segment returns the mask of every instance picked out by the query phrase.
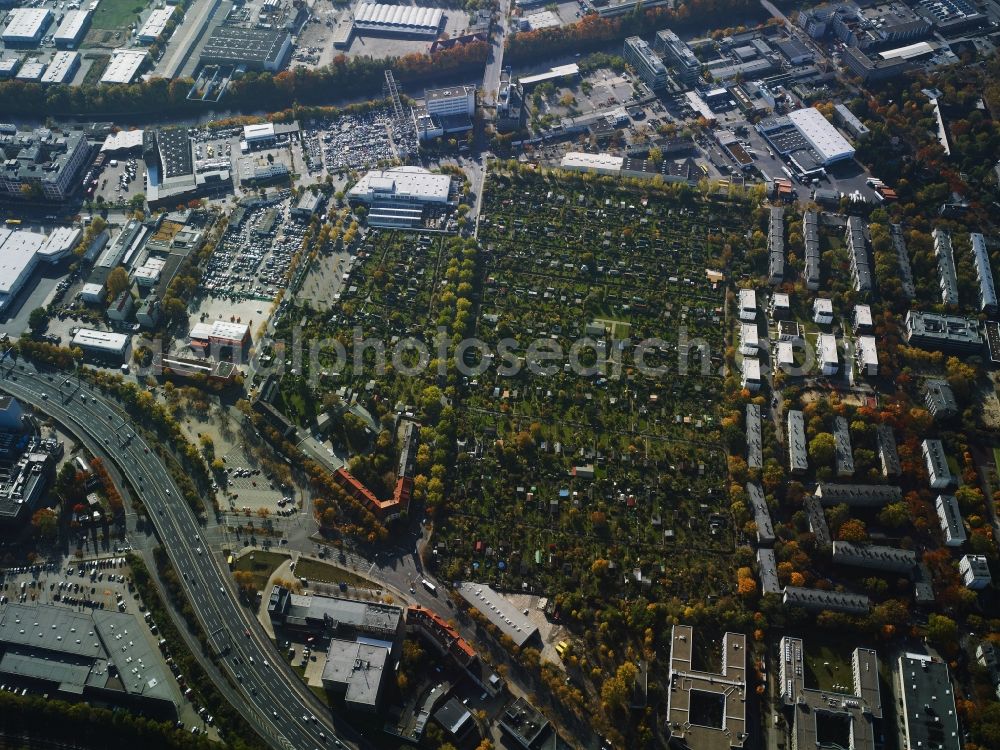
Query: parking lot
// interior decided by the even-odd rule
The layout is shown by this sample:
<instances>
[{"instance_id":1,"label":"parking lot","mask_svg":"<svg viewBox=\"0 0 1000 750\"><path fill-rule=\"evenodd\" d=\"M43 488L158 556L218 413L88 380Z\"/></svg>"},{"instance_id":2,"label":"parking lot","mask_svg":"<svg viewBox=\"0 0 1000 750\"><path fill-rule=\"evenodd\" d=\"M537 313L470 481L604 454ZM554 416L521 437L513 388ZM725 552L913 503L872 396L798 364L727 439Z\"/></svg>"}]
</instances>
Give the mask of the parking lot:
<instances>
[{"instance_id":1,"label":"parking lot","mask_svg":"<svg viewBox=\"0 0 1000 750\"><path fill-rule=\"evenodd\" d=\"M140 194L144 194L146 190L146 164L139 158L130 157L121 159L109 159L99 177L100 181L94 197L100 196L107 203L113 205L122 205L127 204L129 200Z\"/></svg>"},{"instance_id":2,"label":"parking lot","mask_svg":"<svg viewBox=\"0 0 1000 750\"><path fill-rule=\"evenodd\" d=\"M398 156L388 129L393 116L390 110L381 108L359 115L347 115L331 120L312 121L303 131L303 154L310 174L323 173L337 174L350 170L371 167L380 162L394 159Z\"/></svg>"}]
</instances>

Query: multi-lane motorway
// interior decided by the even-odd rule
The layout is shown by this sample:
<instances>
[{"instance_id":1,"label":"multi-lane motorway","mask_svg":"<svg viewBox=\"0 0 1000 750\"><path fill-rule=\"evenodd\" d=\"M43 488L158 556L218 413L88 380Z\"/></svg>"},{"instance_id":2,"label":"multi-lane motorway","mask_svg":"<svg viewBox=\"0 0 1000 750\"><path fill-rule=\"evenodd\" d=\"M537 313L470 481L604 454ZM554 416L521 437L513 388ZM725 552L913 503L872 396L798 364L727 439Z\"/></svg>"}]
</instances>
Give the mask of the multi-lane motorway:
<instances>
[{"instance_id":1,"label":"multi-lane motorway","mask_svg":"<svg viewBox=\"0 0 1000 750\"><path fill-rule=\"evenodd\" d=\"M38 372L29 362L0 362L0 389L28 403L62 423L65 427L97 444L140 495L158 535L176 570L182 575L184 589L212 645L239 691L235 707L272 747L284 750L306 750L328 746L354 746L343 736L337 736L318 699L311 695L238 601L237 595L217 558L209 552L196 517L180 493L160 457L134 428L126 415L99 391L58 370Z\"/></svg>"}]
</instances>

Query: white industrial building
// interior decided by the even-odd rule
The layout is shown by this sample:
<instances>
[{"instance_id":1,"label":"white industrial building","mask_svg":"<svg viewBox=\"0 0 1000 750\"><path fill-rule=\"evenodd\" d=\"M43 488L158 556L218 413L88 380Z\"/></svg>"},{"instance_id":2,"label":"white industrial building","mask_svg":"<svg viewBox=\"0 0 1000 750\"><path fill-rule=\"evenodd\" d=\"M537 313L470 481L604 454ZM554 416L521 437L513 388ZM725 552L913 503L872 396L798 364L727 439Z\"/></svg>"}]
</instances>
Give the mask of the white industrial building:
<instances>
[{"instance_id":1,"label":"white industrial building","mask_svg":"<svg viewBox=\"0 0 1000 750\"><path fill-rule=\"evenodd\" d=\"M52 12L46 8L14 8L8 17L8 23L0 37L5 44L21 45L38 44L52 21Z\"/></svg>"},{"instance_id":2,"label":"white industrial building","mask_svg":"<svg viewBox=\"0 0 1000 750\"><path fill-rule=\"evenodd\" d=\"M823 166L828 166L840 161L853 158L855 149L823 115L818 109L808 107L788 113L789 119L796 129L816 152Z\"/></svg>"},{"instance_id":3,"label":"white industrial building","mask_svg":"<svg viewBox=\"0 0 1000 750\"><path fill-rule=\"evenodd\" d=\"M567 152L559 165L562 169L574 171L591 172L616 176L620 174L624 163L624 158L603 153Z\"/></svg>"},{"instance_id":4,"label":"white industrial building","mask_svg":"<svg viewBox=\"0 0 1000 750\"><path fill-rule=\"evenodd\" d=\"M532 31L547 28L552 28L561 26L561 22L558 16L550 10L542 10L522 16L518 21L519 28L523 31Z\"/></svg>"},{"instance_id":5,"label":"white industrial building","mask_svg":"<svg viewBox=\"0 0 1000 750\"><path fill-rule=\"evenodd\" d=\"M448 205L452 182L450 175L436 174L420 167L404 166L383 170L370 170L349 190L348 199L353 202L365 203L369 208L368 221L369 225L411 227L422 224L424 209L434 205L443 207Z\"/></svg>"},{"instance_id":6,"label":"white industrial building","mask_svg":"<svg viewBox=\"0 0 1000 750\"><path fill-rule=\"evenodd\" d=\"M46 64L35 59L30 59L23 64L16 76L16 80L32 82L40 82L44 73L46 68Z\"/></svg>"},{"instance_id":7,"label":"white industrial building","mask_svg":"<svg viewBox=\"0 0 1000 750\"><path fill-rule=\"evenodd\" d=\"M75 51L59 51L54 55L41 79L42 84L61 84L71 82L81 64L80 53Z\"/></svg>"},{"instance_id":8,"label":"white industrial building","mask_svg":"<svg viewBox=\"0 0 1000 750\"><path fill-rule=\"evenodd\" d=\"M163 33L167 23L171 18L177 6L167 5L162 8L154 9L138 32L138 37L140 41L148 44L154 42Z\"/></svg>"},{"instance_id":9,"label":"white industrial building","mask_svg":"<svg viewBox=\"0 0 1000 750\"><path fill-rule=\"evenodd\" d=\"M443 9L412 6L362 2L357 5L354 12L354 25L356 29L369 32L404 35L437 36L444 18Z\"/></svg>"},{"instance_id":10,"label":"white industrial building","mask_svg":"<svg viewBox=\"0 0 1000 750\"><path fill-rule=\"evenodd\" d=\"M78 347L86 353L108 358L124 360L130 345L131 338L126 334L82 328L72 338L71 347Z\"/></svg>"},{"instance_id":11,"label":"white industrial building","mask_svg":"<svg viewBox=\"0 0 1000 750\"><path fill-rule=\"evenodd\" d=\"M148 55L145 50L131 49L119 49L114 51L110 60L100 80L101 83L120 83L124 84L131 83L137 76Z\"/></svg>"},{"instance_id":12,"label":"white industrial building","mask_svg":"<svg viewBox=\"0 0 1000 750\"><path fill-rule=\"evenodd\" d=\"M5 309L21 290L39 262L55 262L67 256L77 244L82 234L80 228L64 227L57 228L47 235L23 229L12 229L0 226L0 312Z\"/></svg>"},{"instance_id":13,"label":"white industrial building","mask_svg":"<svg viewBox=\"0 0 1000 750\"><path fill-rule=\"evenodd\" d=\"M54 35L53 39L57 47L67 48L71 49L79 45L89 25L91 13L87 10L70 10L65 13Z\"/></svg>"}]
</instances>

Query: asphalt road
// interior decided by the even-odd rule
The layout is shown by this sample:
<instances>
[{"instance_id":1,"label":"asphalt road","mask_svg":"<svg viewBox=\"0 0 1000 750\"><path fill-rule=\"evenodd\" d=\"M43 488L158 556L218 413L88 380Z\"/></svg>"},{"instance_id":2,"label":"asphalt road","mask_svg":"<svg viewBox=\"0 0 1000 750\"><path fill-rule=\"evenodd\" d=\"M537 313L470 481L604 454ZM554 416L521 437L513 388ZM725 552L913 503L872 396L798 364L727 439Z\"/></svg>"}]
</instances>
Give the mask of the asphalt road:
<instances>
[{"instance_id":1,"label":"asphalt road","mask_svg":"<svg viewBox=\"0 0 1000 750\"><path fill-rule=\"evenodd\" d=\"M220 660L239 688L242 702L235 707L272 747L288 750L306 750L328 746L344 746L348 740L335 734L324 706L310 693L238 601L238 597L218 559L209 550L196 517L182 497L160 457L133 428L126 415L98 391L58 370L40 372L23 360L14 365L9 360L0 365L0 389L35 406L73 431L82 433L101 446L143 499L160 539L177 571L182 574L184 590L217 653L229 652Z\"/></svg>"}]
</instances>

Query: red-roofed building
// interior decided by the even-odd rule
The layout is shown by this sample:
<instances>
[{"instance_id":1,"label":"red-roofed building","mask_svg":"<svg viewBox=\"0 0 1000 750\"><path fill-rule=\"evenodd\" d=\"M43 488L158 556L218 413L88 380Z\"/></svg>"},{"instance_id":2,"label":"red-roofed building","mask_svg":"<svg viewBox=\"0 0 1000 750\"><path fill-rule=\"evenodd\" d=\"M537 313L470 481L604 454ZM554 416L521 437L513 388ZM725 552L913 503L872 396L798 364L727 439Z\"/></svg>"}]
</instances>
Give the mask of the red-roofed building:
<instances>
[{"instance_id":1,"label":"red-roofed building","mask_svg":"<svg viewBox=\"0 0 1000 750\"><path fill-rule=\"evenodd\" d=\"M419 628L421 632L444 652L450 655L463 667L468 666L476 656L475 650L458 633L455 629L439 616L430 610L418 605L412 605L407 608L406 621L407 626Z\"/></svg>"}]
</instances>

